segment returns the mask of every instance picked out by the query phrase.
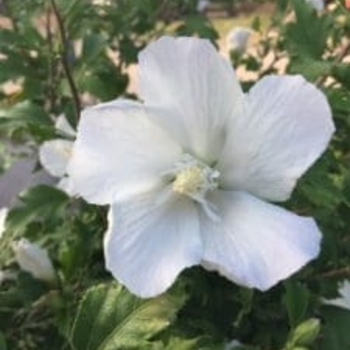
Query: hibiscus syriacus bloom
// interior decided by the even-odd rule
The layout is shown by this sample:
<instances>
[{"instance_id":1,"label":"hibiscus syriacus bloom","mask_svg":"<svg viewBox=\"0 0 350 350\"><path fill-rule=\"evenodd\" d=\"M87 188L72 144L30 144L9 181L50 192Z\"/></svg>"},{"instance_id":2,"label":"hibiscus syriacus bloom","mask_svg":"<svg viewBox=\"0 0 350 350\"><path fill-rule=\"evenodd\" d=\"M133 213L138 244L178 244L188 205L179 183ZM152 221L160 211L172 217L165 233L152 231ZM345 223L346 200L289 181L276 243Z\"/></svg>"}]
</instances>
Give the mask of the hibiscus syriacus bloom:
<instances>
[{"instance_id":1,"label":"hibiscus syriacus bloom","mask_svg":"<svg viewBox=\"0 0 350 350\"><path fill-rule=\"evenodd\" d=\"M243 93L230 64L221 58L209 41L192 38L177 38L164 37L149 45L139 56L139 78L141 102L118 100L87 109L82 113L68 170L75 191L89 202L101 205L110 205L108 230L104 240L106 266L116 278L134 293L143 297L154 296L165 291L184 268L199 264L210 270L214 270L241 285L266 290L299 269L311 259L318 255L321 235L313 219L298 216L268 202L284 201L289 198L297 180L325 149L334 129L329 106L323 93L299 76L268 76L259 81L247 94Z\"/></svg>"}]
</instances>

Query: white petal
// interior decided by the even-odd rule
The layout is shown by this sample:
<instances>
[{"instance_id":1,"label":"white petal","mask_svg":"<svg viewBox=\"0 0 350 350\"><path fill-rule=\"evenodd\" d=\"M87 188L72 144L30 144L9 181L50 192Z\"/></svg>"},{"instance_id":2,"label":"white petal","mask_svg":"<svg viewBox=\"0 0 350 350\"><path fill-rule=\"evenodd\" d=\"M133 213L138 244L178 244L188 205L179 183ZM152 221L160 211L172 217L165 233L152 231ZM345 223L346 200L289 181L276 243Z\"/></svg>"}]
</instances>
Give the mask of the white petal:
<instances>
[{"instance_id":1,"label":"white petal","mask_svg":"<svg viewBox=\"0 0 350 350\"><path fill-rule=\"evenodd\" d=\"M281 280L285 279L297 271L309 261L317 256L319 252L321 235L313 219L298 216L281 208L260 200L246 193L218 191L211 199L218 207L219 211L222 215L222 221L216 224L203 216L201 220L201 231L204 241L203 266L211 270L215 270L240 285L257 288L263 291L268 289Z\"/></svg>"},{"instance_id":2,"label":"white petal","mask_svg":"<svg viewBox=\"0 0 350 350\"><path fill-rule=\"evenodd\" d=\"M116 196L120 197L127 194L135 193L160 181L160 174L172 167L181 150L179 146L173 142L165 132L149 120L142 105L134 103L126 103L122 100L121 104L117 102L98 105L93 108L87 109L82 113L72 157L68 167L68 171L74 190L88 201L97 204L111 204Z\"/></svg>"},{"instance_id":3,"label":"white petal","mask_svg":"<svg viewBox=\"0 0 350 350\"><path fill-rule=\"evenodd\" d=\"M315 161L325 149L334 130L330 108L325 97L322 92L299 76L270 76L264 78L251 89L246 100L245 112L238 118L234 119L218 169L221 173L222 187L226 189L247 191L262 198L274 201L280 201L288 199L298 179Z\"/></svg>"},{"instance_id":4,"label":"white petal","mask_svg":"<svg viewBox=\"0 0 350 350\"><path fill-rule=\"evenodd\" d=\"M8 208L1 208L0 211L0 238L2 237L4 232L6 228L5 225L8 212Z\"/></svg>"},{"instance_id":5,"label":"white petal","mask_svg":"<svg viewBox=\"0 0 350 350\"><path fill-rule=\"evenodd\" d=\"M67 136L74 137L75 137L76 133L76 132L69 123L64 114L58 116L56 120L55 126L56 130L60 131L63 134Z\"/></svg>"},{"instance_id":6,"label":"white petal","mask_svg":"<svg viewBox=\"0 0 350 350\"><path fill-rule=\"evenodd\" d=\"M160 107L172 112L158 117L157 122L169 130L172 135L178 139L187 151L195 156L209 162L215 160L218 153L221 149L225 136L225 128L226 122L240 107L240 101L243 97L241 89L230 64L221 57L209 41L196 38L178 38L164 37L152 43L139 54L139 75L141 95L147 105Z\"/></svg>"},{"instance_id":7,"label":"white petal","mask_svg":"<svg viewBox=\"0 0 350 350\"><path fill-rule=\"evenodd\" d=\"M323 10L325 6L324 1L325 0L304 0L312 6L317 10L319 11Z\"/></svg>"},{"instance_id":8,"label":"white petal","mask_svg":"<svg viewBox=\"0 0 350 350\"><path fill-rule=\"evenodd\" d=\"M344 281L339 289L340 298L329 300L324 300L322 301L326 304L333 305L344 308L350 310L350 283L348 280Z\"/></svg>"},{"instance_id":9,"label":"white petal","mask_svg":"<svg viewBox=\"0 0 350 350\"><path fill-rule=\"evenodd\" d=\"M180 272L185 268L199 263L201 258L202 246L199 234L199 226L197 210L192 202L184 197L172 197L165 202L159 201L160 192L156 191L136 196L129 200L121 201L112 205L109 215L109 229L105 236L104 247L107 269L111 271L115 278L123 284L132 292L141 297L150 297L160 294L170 287Z\"/></svg>"},{"instance_id":10,"label":"white petal","mask_svg":"<svg viewBox=\"0 0 350 350\"><path fill-rule=\"evenodd\" d=\"M39 151L39 155L40 161L43 167L53 176L58 177L62 177L66 173L67 165L71 155L73 143L74 142L70 141L61 139L57 139L44 142L40 147Z\"/></svg>"}]
</instances>

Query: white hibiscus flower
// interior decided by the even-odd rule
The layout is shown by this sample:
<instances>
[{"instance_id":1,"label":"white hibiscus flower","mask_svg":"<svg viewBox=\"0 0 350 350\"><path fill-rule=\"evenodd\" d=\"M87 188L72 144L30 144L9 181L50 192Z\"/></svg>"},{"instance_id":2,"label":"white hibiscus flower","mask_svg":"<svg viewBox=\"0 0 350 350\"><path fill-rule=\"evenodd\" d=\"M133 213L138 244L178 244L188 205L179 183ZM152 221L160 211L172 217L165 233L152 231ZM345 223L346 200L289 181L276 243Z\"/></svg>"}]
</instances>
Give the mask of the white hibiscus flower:
<instances>
[{"instance_id":1,"label":"white hibiscus flower","mask_svg":"<svg viewBox=\"0 0 350 350\"><path fill-rule=\"evenodd\" d=\"M226 44L229 51L232 52L232 51L243 52L245 51L250 37L253 32L252 29L244 27L233 27L235 28L231 29L227 35L226 40Z\"/></svg>"},{"instance_id":2,"label":"white hibiscus flower","mask_svg":"<svg viewBox=\"0 0 350 350\"><path fill-rule=\"evenodd\" d=\"M322 11L324 8L325 7L324 0L305 0L305 1L318 11Z\"/></svg>"},{"instance_id":3,"label":"white hibiscus flower","mask_svg":"<svg viewBox=\"0 0 350 350\"><path fill-rule=\"evenodd\" d=\"M2 238L4 231L5 233L6 225L6 220L8 212L8 208L4 208L6 207L0 209L0 238Z\"/></svg>"},{"instance_id":4,"label":"white hibiscus flower","mask_svg":"<svg viewBox=\"0 0 350 350\"><path fill-rule=\"evenodd\" d=\"M69 179L66 175L66 170L69 159L70 158L73 145L73 140L76 135L75 131L70 125L64 115L60 115L57 119L55 124L56 130L65 138L61 138L47 141L42 144L39 149L39 156L40 162L46 171L52 176L60 178L60 182L56 186L70 195L74 195Z\"/></svg>"},{"instance_id":5,"label":"white hibiscus flower","mask_svg":"<svg viewBox=\"0 0 350 350\"><path fill-rule=\"evenodd\" d=\"M68 170L75 191L89 202L101 205L110 205L108 230L104 240L106 266L116 278L134 293L142 297L154 296L165 291L184 268L199 264L210 270L215 270L240 285L266 290L298 270L319 253L321 235L313 218L302 217L269 203L288 199L298 179L320 155L325 149L334 130L330 109L324 94L300 76L268 76L259 81L247 94L243 93L230 64L219 55L209 41L193 38L177 38L164 37L149 45L139 56L140 93L144 103L122 100L101 104L85 110L82 114Z\"/></svg>"}]
</instances>

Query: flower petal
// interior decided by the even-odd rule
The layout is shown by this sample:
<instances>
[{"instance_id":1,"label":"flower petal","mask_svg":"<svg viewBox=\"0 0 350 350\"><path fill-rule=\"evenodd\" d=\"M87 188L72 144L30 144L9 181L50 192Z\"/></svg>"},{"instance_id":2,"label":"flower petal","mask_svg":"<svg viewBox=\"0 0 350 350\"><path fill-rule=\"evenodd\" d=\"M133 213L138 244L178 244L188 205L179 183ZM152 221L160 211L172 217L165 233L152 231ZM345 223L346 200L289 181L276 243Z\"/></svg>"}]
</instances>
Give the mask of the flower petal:
<instances>
[{"instance_id":1,"label":"flower petal","mask_svg":"<svg viewBox=\"0 0 350 350\"><path fill-rule=\"evenodd\" d=\"M104 104L85 110L82 114L77 133L77 139L74 145L73 154L68 168L68 172L74 191L84 197L87 201L97 204L111 204L116 195L121 196L137 192L159 182L161 178L160 174L172 167L180 152L180 147L172 141L168 135L156 125L148 120L144 107L140 104L122 101Z\"/></svg>"},{"instance_id":2,"label":"flower petal","mask_svg":"<svg viewBox=\"0 0 350 350\"><path fill-rule=\"evenodd\" d=\"M158 117L157 122L169 131L193 155L209 162L215 160L223 144L225 137L225 128L226 122L240 107L240 100L243 99L243 94L230 64L221 57L209 41L196 38L179 38L163 37L147 46L139 55L139 75L141 95L147 105L162 108L172 112Z\"/></svg>"},{"instance_id":3,"label":"flower petal","mask_svg":"<svg viewBox=\"0 0 350 350\"><path fill-rule=\"evenodd\" d=\"M245 111L240 117L235 119L229 133L222 157L217 169L221 172L222 187L226 189L247 191L262 198L274 201L282 201L288 199L298 179L315 161L325 149L334 130L330 108L325 97L322 92L299 76L270 76L264 78L251 89L247 97Z\"/></svg>"},{"instance_id":4,"label":"flower petal","mask_svg":"<svg viewBox=\"0 0 350 350\"><path fill-rule=\"evenodd\" d=\"M60 139L54 139L56 140L45 141L40 147L39 151L39 155L40 161L43 167L53 176L57 177L61 177L65 175L69 159L70 158L73 145L73 142L71 141Z\"/></svg>"},{"instance_id":5,"label":"flower petal","mask_svg":"<svg viewBox=\"0 0 350 350\"><path fill-rule=\"evenodd\" d=\"M56 120L55 125L56 130L69 137L73 137L74 138L76 134L76 132L70 124L64 114L62 114L58 116Z\"/></svg>"},{"instance_id":6,"label":"flower petal","mask_svg":"<svg viewBox=\"0 0 350 350\"><path fill-rule=\"evenodd\" d=\"M2 238L3 234L5 231L6 227L6 223L8 212L8 208L4 207L0 209L0 239Z\"/></svg>"},{"instance_id":7,"label":"flower petal","mask_svg":"<svg viewBox=\"0 0 350 350\"><path fill-rule=\"evenodd\" d=\"M281 280L286 278L297 271L309 261L317 256L319 252L321 235L313 219L298 216L284 209L260 200L246 193L240 192L217 191L211 199L217 206L219 211L222 215L221 223L213 222L204 216L200 218L202 227L201 231L204 241L203 266L211 270L216 270L223 275L239 284L244 286L257 288L263 291L268 289Z\"/></svg>"},{"instance_id":8,"label":"flower petal","mask_svg":"<svg viewBox=\"0 0 350 350\"><path fill-rule=\"evenodd\" d=\"M180 272L185 268L199 263L201 258L202 244L199 234L199 225L196 207L190 200L183 197L172 197L162 204L159 200L161 193L157 191L152 191L135 197L129 200L118 201L112 205L109 215L109 227L104 240L104 247L107 269L111 271L115 278L123 284L135 294L141 297L150 297L160 294L170 287Z\"/></svg>"}]
</instances>

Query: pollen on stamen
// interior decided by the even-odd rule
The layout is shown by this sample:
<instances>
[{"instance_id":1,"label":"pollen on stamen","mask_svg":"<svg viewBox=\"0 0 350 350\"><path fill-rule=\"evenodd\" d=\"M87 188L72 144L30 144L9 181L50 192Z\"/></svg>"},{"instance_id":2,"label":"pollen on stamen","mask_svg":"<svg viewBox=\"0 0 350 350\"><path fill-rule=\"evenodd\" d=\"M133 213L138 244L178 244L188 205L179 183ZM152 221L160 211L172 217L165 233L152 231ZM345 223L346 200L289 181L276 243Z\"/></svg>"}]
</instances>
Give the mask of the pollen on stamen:
<instances>
[{"instance_id":1,"label":"pollen on stamen","mask_svg":"<svg viewBox=\"0 0 350 350\"><path fill-rule=\"evenodd\" d=\"M180 194L191 194L197 192L205 183L205 179L203 175L203 171L200 167L196 166L192 166L187 168L186 168L181 171L177 174L172 186L173 191Z\"/></svg>"}]
</instances>

